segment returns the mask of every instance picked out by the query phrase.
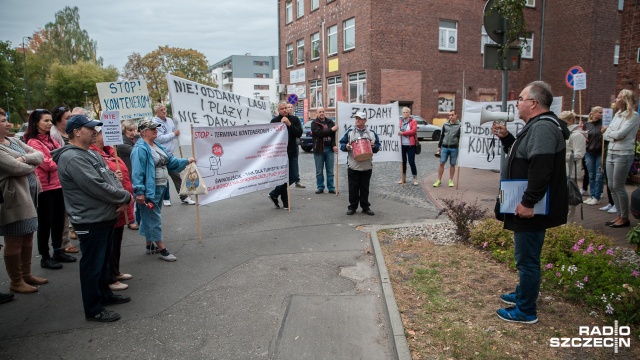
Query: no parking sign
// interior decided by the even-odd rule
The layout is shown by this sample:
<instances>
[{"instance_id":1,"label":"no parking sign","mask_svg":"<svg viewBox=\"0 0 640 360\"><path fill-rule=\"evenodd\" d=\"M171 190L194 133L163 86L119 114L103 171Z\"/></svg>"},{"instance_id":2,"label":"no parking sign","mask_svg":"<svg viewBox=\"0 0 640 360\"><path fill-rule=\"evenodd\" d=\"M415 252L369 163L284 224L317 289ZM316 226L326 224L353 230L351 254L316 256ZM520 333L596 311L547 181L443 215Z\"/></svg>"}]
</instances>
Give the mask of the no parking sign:
<instances>
[{"instance_id":1,"label":"no parking sign","mask_svg":"<svg viewBox=\"0 0 640 360\"><path fill-rule=\"evenodd\" d=\"M574 89L574 78L575 75L580 73L584 73L584 70L579 66L572 66L567 72L565 78L565 83L569 88ZM585 85L586 83L586 78L585 80Z\"/></svg>"}]
</instances>

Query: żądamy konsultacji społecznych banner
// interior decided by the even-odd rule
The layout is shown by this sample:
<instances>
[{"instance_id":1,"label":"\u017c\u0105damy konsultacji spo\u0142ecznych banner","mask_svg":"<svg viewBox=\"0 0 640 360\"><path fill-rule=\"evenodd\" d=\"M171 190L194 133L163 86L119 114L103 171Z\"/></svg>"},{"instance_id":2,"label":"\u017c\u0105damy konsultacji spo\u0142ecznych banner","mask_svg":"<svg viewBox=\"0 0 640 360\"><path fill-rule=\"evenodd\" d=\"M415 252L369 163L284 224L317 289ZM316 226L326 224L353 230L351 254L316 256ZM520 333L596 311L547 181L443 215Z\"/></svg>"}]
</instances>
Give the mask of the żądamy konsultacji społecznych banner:
<instances>
[{"instance_id":1,"label":"\u017c\u0105damy konsultacji spo\u0142ecznych banner","mask_svg":"<svg viewBox=\"0 0 640 360\"><path fill-rule=\"evenodd\" d=\"M193 127L193 140L196 162L203 179L207 186L208 194L204 195L199 195L198 200L201 205L277 186L286 183L289 177L288 157L287 153L288 135L287 126L283 123L275 123L260 125L248 125L228 127Z\"/></svg>"}]
</instances>

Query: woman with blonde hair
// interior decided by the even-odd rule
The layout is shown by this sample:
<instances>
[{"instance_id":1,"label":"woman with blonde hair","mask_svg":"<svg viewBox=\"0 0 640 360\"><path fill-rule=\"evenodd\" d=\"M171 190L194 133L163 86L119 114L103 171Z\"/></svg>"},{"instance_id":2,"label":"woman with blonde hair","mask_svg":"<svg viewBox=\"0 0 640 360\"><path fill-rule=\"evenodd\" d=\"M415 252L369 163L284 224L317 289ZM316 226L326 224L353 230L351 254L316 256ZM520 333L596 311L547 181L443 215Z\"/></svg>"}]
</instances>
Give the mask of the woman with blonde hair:
<instances>
[{"instance_id":1,"label":"woman with blonde hair","mask_svg":"<svg viewBox=\"0 0 640 360\"><path fill-rule=\"evenodd\" d=\"M612 228L627 227L630 225L629 216L629 198L625 186L625 182L635 155L635 143L636 135L640 122L640 117L634 109L637 103L636 96L631 90L623 89L615 100L616 112L611 123L608 127L603 127L604 131L603 137L605 141L609 141L608 150L608 154L606 160L606 171L608 179L608 187L610 188L617 211L617 216L614 220L604 223Z\"/></svg>"},{"instance_id":2,"label":"woman with blonde hair","mask_svg":"<svg viewBox=\"0 0 640 360\"><path fill-rule=\"evenodd\" d=\"M576 122L578 116L572 111L563 111L558 117L565 122L570 132L569 138L566 142L566 172L568 177L572 178L576 178L576 174L580 174L582 170L582 158L584 157L586 150L586 138L580 127ZM575 211L577 206L569 205L569 210L567 222L574 222Z\"/></svg>"}]
</instances>

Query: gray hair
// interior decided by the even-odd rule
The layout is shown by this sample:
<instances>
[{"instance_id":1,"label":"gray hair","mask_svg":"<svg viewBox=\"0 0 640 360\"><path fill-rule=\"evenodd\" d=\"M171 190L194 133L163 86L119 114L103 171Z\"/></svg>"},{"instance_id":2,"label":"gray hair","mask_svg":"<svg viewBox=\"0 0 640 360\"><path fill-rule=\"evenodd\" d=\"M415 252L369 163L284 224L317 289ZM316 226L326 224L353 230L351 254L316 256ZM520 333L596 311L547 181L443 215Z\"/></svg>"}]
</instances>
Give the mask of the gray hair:
<instances>
[{"instance_id":1,"label":"gray hair","mask_svg":"<svg viewBox=\"0 0 640 360\"><path fill-rule=\"evenodd\" d=\"M553 101L553 95L551 90L551 86L547 83L542 81L535 81L528 84L527 87L530 87L529 92L529 98L533 99L545 109L549 110Z\"/></svg>"},{"instance_id":2,"label":"gray hair","mask_svg":"<svg viewBox=\"0 0 640 360\"><path fill-rule=\"evenodd\" d=\"M81 107L77 107L73 108L71 115L86 115L85 109Z\"/></svg>"},{"instance_id":3,"label":"gray hair","mask_svg":"<svg viewBox=\"0 0 640 360\"><path fill-rule=\"evenodd\" d=\"M123 135L127 129L132 128L137 129L137 123L133 120L123 120L121 124L122 131Z\"/></svg>"},{"instance_id":4,"label":"gray hair","mask_svg":"<svg viewBox=\"0 0 640 360\"><path fill-rule=\"evenodd\" d=\"M164 104L160 103L159 103L155 105L154 108L154 112L157 112L158 109L162 107L163 107L167 108L166 107Z\"/></svg>"}]
</instances>

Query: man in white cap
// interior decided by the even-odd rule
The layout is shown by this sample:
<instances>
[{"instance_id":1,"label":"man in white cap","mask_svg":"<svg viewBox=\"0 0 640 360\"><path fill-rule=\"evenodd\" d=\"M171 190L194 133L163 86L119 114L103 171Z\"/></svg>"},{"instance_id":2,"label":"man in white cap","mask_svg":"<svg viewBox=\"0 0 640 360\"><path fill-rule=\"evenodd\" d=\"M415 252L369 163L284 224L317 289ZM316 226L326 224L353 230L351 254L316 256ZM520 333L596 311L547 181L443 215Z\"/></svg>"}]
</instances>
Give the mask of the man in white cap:
<instances>
[{"instance_id":1,"label":"man in white cap","mask_svg":"<svg viewBox=\"0 0 640 360\"><path fill-rule=\"evenodd\" d=\"M373 153L377 153L380 147L378 135L373 131L366 127L366 115L364 111L360 111L355 114L355 126L347 131L340 141L340 149L348 153L348 158L347 162L348 168L349 203L347 215L353 215L357 209L359 203L362 208L362 212L373 217L374 213L370 208L369 195L370 180L372 173L372 158L361 161L354 159L352 144L355 140L362 139L367 139L370 141Z\"/></svg>"}]
</instances>

